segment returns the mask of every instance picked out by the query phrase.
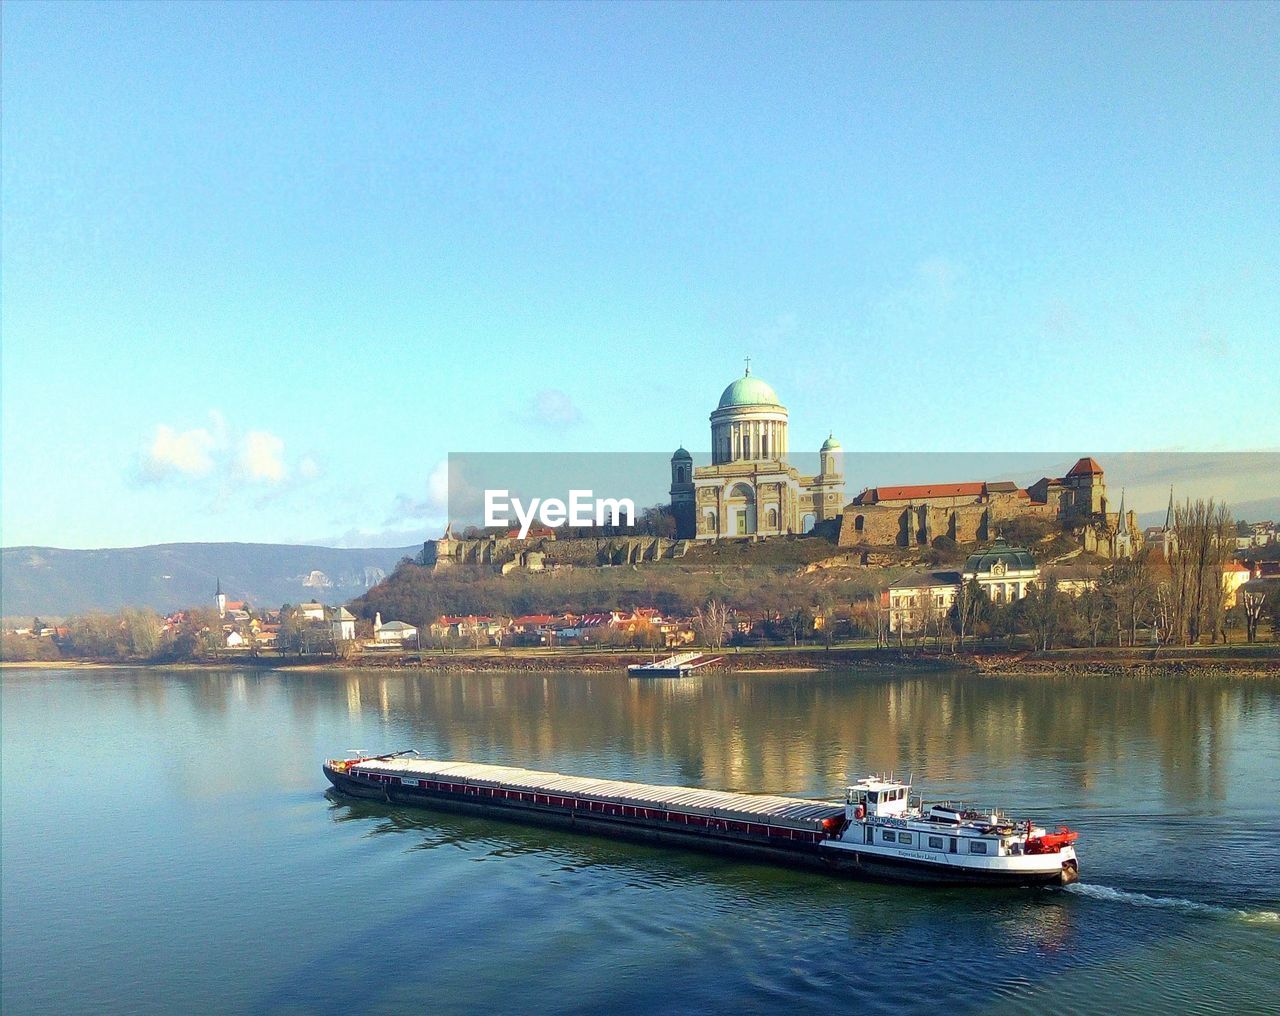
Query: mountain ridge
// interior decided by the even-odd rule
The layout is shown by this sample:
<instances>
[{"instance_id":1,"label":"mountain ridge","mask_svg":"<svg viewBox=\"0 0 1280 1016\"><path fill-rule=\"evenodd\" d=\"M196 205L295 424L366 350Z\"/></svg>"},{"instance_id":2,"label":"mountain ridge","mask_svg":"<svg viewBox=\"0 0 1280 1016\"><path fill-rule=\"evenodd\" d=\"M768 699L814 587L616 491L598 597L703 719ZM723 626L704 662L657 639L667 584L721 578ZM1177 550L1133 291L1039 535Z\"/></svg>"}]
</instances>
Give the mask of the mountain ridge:
<instances>
[{"instance_id":1,"label":"mountain ridge","mask_svg":"<svg viewBox=\"0 0 1280 1016\"><path fill-rule=\"evenodd\" d=\"M313 599L328 603L343 603L363 593L391 572L402 557L416 553L419 547L385 548L335 548L311 545L225 542L152 544L125 548L69 549L31 545L0 548L0 612L9 617L30 614L62 616L98 609L111 611L126 606L148 607L161 611L212 604L218 582L228 598L267 607Z\"/></svg>"}]
</instances>

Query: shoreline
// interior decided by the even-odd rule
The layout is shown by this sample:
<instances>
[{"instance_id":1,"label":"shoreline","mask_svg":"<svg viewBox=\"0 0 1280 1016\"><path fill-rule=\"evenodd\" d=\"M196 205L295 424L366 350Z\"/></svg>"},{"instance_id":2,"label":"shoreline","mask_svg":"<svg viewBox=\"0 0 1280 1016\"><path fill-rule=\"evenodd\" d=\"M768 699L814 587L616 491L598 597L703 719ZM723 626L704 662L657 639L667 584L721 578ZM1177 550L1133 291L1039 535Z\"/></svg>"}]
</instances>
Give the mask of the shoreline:
<instances>
[{"instance_id":1,"label":"shoreline","mask_svg":"<svg viewBox=\"0 0 1280 1016\"><path fill-rule=\"evenodd\" d=\"M852 670L867 673L893 671L925 674L942 671L962 671L981 676L1106 676L1211 675L1280 677L1280 644L1244 645L1225 647L1168 648L1153 654L1149 647L1135 650L1114 648L1053 650L1041 653L981 649L962 653L898 648L845 648L749 649L726 652L720 662L707 666L703 672L750 675L815 674ZM652 653L508 653L481 651L364 658L352 661L266 657L234 657L178 662L90 660L0 661L0 670L75 670L146 669L205 671L255 669L302 673L350 672L451 673L518 672L543 673L565 672L625 674L626 665L648 660Z\"/></svg>"}]
</instances>

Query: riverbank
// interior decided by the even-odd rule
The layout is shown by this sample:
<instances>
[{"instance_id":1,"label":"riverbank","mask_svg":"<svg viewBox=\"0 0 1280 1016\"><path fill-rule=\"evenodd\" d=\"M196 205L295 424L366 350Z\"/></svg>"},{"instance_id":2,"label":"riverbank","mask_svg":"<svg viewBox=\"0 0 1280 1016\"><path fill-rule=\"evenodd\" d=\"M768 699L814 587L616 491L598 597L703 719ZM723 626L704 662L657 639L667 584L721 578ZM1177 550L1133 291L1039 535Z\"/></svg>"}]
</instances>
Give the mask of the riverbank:
<instances>
[{"instance_id":1,"label":"riverbank","mask_svg":"<svg viewBox=\"0 0 1280 1016\"><path fill-rule=\"evenodd\" d=\"M836 670L924 672L961 669L988 675L1086 675L1229 674L1233 676L1280 676L1280 644L1244 645L1160 649L1107 647L1053 650L1039 653L982 648L958 653L935 649L852 647L743 648L719 651L720 660L701 671L748 674L812 673ZM652 653L615 651L549 650L487 650L369 655L347 660L267 656L229 655L198 661L173 662L86 660L52 661L0 661L0 669L105 669L113 667L157 667L172 670L215 670L248 668L320 673L333 671L498 672L548 672L625 673L627 665L651 661Z\"/></svg>"}]
</instances>

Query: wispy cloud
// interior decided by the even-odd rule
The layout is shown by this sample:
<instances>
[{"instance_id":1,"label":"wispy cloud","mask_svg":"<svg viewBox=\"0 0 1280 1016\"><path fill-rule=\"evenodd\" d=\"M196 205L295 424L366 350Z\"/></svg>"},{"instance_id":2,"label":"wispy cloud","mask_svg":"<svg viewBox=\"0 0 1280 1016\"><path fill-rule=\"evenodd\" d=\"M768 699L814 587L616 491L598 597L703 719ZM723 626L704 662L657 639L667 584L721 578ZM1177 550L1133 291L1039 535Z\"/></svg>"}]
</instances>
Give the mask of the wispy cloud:
<instances>
[{"instance_id":1,"label":"wispy cloud","mask_svg":"<svg viewBox=\"0 0 1280 1016\"><path fill-rule=\"evenodd\" d=\"M447 520L449 505L450 475L448 459L442 459L434 467L425 482L425 496L417 497L406 494L398 495L384 522L384 527L401 526L406 523L417 522L423 525L443 525Z\"/></svg>"},{"instance_id":2,"label":"wispy cloud","mask_svg":"<svg viewBox=\"0 0 1280 1016\"><path fill-rule=\"evenodd\" d=\"M283 439L267 431L254 430L247 433L242 441L237 463L240 473L250 481L272 484L278 484L286 478L287 470L283 457L285 447Z\"/></svg>"},{"instance_id":3,"label":"wispy cloud","mask_svg":"<svg viewBox=\"0 0 1280 1016\"><path fill-rule=\"evenodd\" d=\"M547 430L562 431L572 428L583 422L583 415L570 396L562 390L548 388L537 392L519 415L522 421Z\"/></svg>"},{"instance_id":4,"label":"wispy cloud","mask_svg":"<svg viewBox=\"0 0 1280 1016\"><path fill-rule=\"evenodd\" d=\"M145 482L161 482L203 477L213 473L215 466L215 457L226 444L226 424L220 413L213 411L210 415L210 426L181 430L164 423L157 425L153 435L139 457L136 470L137 478Z\"/></svg>"},{"instance_id":5,"label":"wispy cloud","mask_svg":"<svg viewBox=\"0 0 1280 1016\"><path fill-rule=\"evenodd\" d=\"M286 490L319 477L322 471L315 459L308 455L291 462L283 437L264 429L250 429L242 432L232 426L220 412L213 410L208 415L208 425L183 428L164 422L157 424L136 455L130 468L131 478L137 485L180 486L209 490L219 504L240 490L255 490L261 496L276 496Z\"/></svg>"}]
</instances>

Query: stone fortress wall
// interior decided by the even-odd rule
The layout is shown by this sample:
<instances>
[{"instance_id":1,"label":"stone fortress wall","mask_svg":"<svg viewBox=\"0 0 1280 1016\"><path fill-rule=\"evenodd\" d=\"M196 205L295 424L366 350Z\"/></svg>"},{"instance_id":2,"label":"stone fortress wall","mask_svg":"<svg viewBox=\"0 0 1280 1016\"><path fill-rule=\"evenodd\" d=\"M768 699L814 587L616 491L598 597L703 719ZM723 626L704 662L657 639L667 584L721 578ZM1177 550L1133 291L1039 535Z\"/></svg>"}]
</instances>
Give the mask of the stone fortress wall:
<instances>
[{"instance_id":1,"label":"stone fortress wall","mask_svg":"<svg viewBox=\"0 0 1280 1016\"><path fill-rule=\"evenodd\" d=\"M1119 511L1110 511L1103 470L1092 457L1083 457L1061 478L1044 477L1024 489L1009 480L867 488L843 509L837 541L841 547L876 546L906 548L927 546L941 536L962 544L988 542L1000 535L1002 524L1031 517L1059 523L1076 537L1082 550L1110 558L1128 557L1140 546L1141 535L1134 512L1125 510L1122 496Z\"/></svg>"},{"instance_id":2,"label":"stone fortress wall","mask_svg":"<svg viewBox=\"0 0 1280 1016\"><path fill-rule=\"evenodd\" d=\"M506 574L517 570L538 571L558 567L597 567L635 564L682 557L688 550L688 541L649 536L572 538L532 537L523 540L513 537L456 538L448 530L442 539L425 542L416 559L417 564L439 571L458 565L489 567Z\"/></svg>"}]
</instances>

